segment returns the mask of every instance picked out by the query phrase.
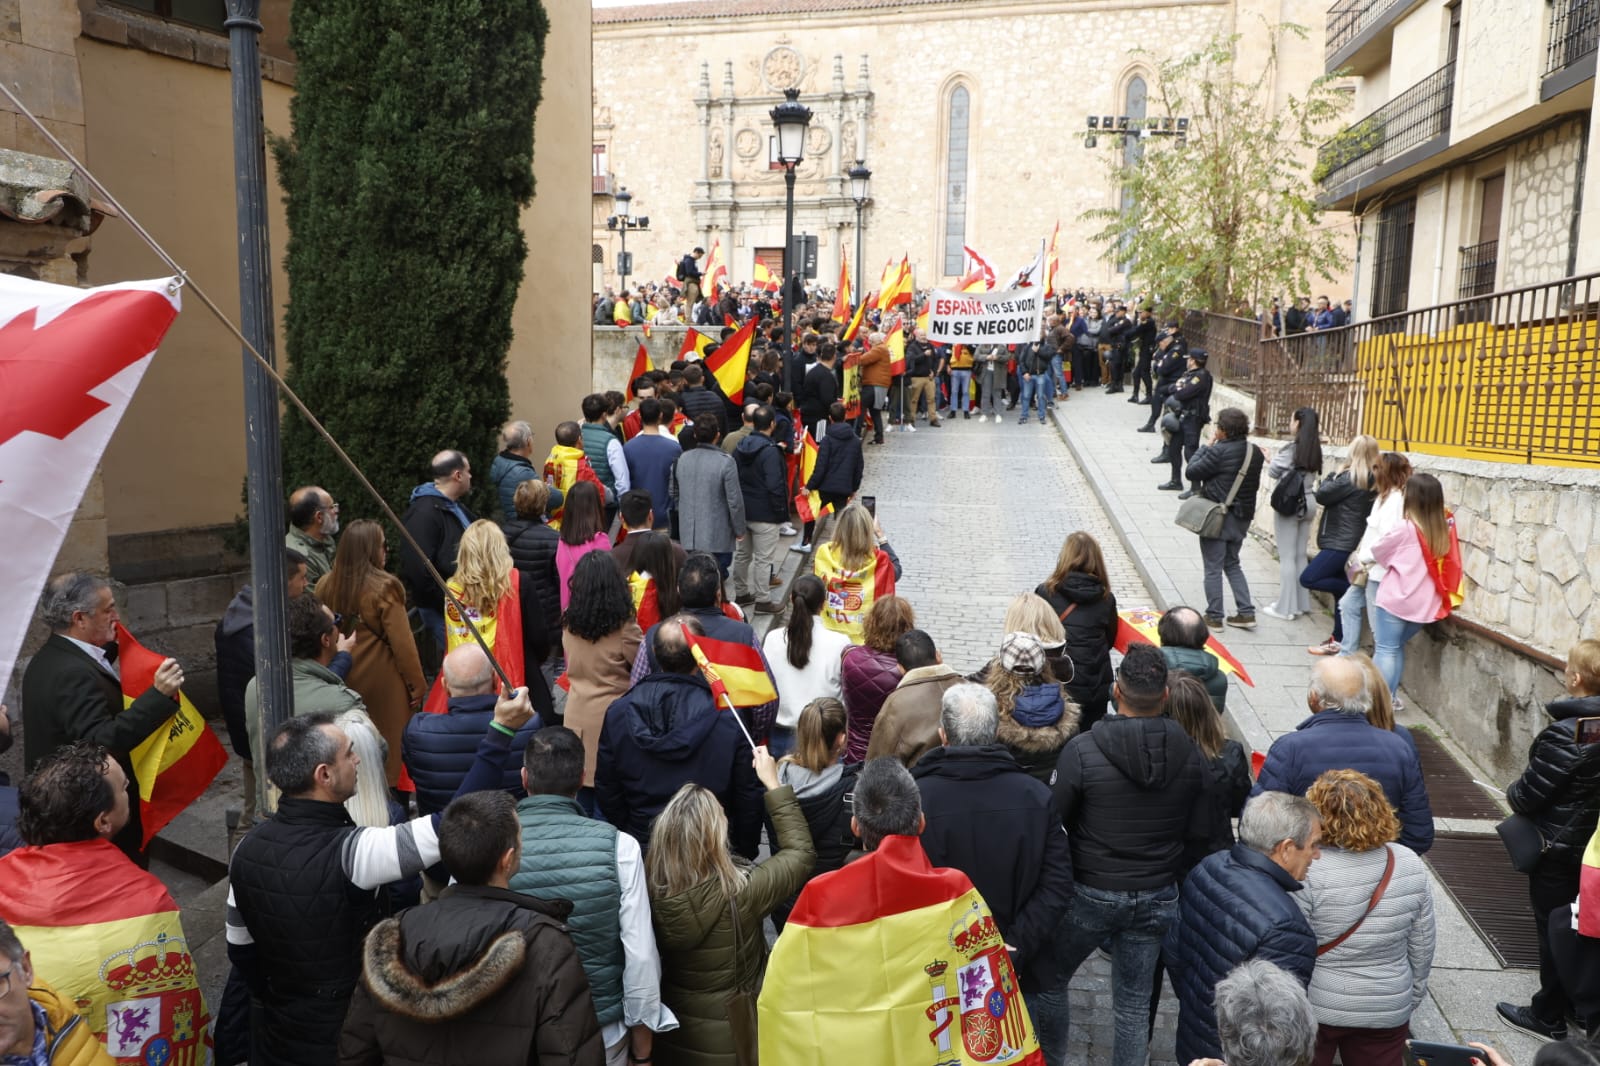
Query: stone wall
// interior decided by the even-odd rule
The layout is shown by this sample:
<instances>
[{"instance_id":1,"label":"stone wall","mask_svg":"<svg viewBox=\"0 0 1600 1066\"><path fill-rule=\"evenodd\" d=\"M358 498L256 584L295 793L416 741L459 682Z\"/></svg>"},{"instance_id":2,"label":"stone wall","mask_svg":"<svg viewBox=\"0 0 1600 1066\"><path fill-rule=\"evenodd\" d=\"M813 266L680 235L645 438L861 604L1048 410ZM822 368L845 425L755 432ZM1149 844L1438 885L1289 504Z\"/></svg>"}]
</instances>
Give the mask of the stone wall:
<instances>
[{"instance_id":1,"label":"stone wall","mask_svg":"<svg viewBox=\"0 0 1600 1066\"><path fill-rule=\"evenodd\" d=\"M688 327L672 327L651 327L651 337L645 338L639 328L593 327L593 365L591 391L626 390L640 343L644 343L656 368L665 369L677 357ZM580 419L580 413L575 407L561 418ZM535 425L536 434L545 432L544 428Z\"/></svg>"},{"instance_id":2,"label":"stone wall","mask_svg":"<svg viewBox=\"0 0 1600 1066\"><path fill-rule=\"evenodd\" d=\"M1508 289L1543 283L1566 276L1571 239L1571 225L1587 120L1580 117L1546 130L1513 146L1507 171L1507 196L1499 256L1499 289Z\"/></svg>"}]
</instances>

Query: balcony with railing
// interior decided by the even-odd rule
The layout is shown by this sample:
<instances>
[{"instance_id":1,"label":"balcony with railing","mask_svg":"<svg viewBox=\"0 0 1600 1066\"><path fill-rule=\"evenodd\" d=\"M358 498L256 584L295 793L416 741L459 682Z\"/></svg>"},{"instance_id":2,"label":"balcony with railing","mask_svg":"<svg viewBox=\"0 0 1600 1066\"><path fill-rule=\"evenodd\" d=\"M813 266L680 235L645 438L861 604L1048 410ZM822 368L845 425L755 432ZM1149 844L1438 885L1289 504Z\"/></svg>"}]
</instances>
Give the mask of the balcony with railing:
<instances>
[{"instance_id":1,"label":"balcony with railing","mask_svg":"<svg viewBox=\"0 0 1600 1066\"><path fill-rule=\"evenodd\" d=\"M1387 50L1376 46L1387 43L1392 26L1416 4L1419 0L1337 0L1326 14L1325 68L1327 72L1353 67L1358 74L1387 57ZM1370 45L1372 62L1363 62Z\"/></svg>"},{"instance_id":2,"label":"balcony with railing","mask_svg":"<svg viewBox=\"0 0 1600 1066\"><path fill-rule=\"evenodd\" d=\"M1595 76L1597 51L1600 47L1600 0L1555 0L1550 6L1550 29L1541 98L1546 100Z\"/></svg>"},{"instance_id":3,"label":"balcony with railing","mask_svg":"<svg viewBox=\"0 0 1600 1066\"><path fill-rule=\"evenodd\" d=\"M1322 185L1321 202L1332 205L1351 192L1415 164L1448 146L1454 91L1455 65L1452 61L1321 145L1312 177Z\"/></svg>"}]
</instances>

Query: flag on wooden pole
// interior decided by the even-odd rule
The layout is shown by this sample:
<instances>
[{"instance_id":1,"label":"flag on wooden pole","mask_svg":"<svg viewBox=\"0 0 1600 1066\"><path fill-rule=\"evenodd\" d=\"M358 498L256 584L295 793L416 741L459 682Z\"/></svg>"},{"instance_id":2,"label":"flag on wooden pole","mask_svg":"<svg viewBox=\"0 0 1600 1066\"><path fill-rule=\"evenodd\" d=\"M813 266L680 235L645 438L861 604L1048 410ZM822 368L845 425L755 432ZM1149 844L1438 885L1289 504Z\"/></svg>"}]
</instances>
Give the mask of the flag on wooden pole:
<instances>
[{"instance_id":1,"label":"flag on wooden pole","mask_svg":"<svg viewBox=\"0 0 1600 1066\"><path fill-rule=\"evenodd\" d=\"M724 393L732 403L740 404L744 403L744 391L747 378L749 359L756 319L752 318L718 347L717 351L704 359L704 365L707 371L715 376Z\"/></svg>"}]
</instances>

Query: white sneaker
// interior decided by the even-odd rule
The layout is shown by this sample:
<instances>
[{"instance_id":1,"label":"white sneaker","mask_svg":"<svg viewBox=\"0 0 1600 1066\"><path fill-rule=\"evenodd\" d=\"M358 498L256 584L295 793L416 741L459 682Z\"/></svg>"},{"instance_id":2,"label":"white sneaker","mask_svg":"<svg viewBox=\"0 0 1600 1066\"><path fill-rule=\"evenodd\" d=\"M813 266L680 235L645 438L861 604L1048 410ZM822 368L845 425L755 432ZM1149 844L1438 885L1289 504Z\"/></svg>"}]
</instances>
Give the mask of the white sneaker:
<instances>
[{"instance_id":1,"label":"white sneaker","mask_svg":"<svg viewBox=\"0 0 1600 1066\"><path fill-rule=\"evenodd\" d=\"M988 420L988 416L985 414L980 414L977 419L980 423L986 423Z\"/></svg>"},{"instance_id":2,"label":"white sneaker","mask_svg":"<svg viewBox=\"0 0 1600 1066\"><path fill-rule=\"evenodd\" d=\"M798 532L792 524L786 522L781 525L779 532L781 536L794 536Z\"/></svg>"},{"instance_id":3,"label":"white sneaker","mask_svg":"<svg viewBox=\"0 0 1600 1066\"><path fill-rule=\"evenodd\" d=\"M911 433L916 432L916 427L911 424L907 424L903 426L904 432Z\"/></svg>"},{"instance_id":4,"label":"white sneaker","mask_svg":"<svg viewBox=\"0 0 1600 1066\"><path fill-rule=\"evenodd\" d=\"M1273 607L1269 605L1258 608L1260 613L1278 620L1289 621L1293 620L1297 615L1293 613L1284 613L1277 610Z\"/></svg>"}]
</instances>

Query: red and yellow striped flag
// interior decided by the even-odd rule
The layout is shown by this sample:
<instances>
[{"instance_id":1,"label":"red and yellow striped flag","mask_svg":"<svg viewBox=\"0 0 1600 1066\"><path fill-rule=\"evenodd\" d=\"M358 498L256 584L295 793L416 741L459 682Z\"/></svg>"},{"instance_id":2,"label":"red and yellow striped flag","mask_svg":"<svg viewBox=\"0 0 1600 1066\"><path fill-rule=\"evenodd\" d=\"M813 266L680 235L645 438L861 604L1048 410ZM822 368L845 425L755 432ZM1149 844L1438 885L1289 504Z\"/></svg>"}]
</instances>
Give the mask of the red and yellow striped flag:
<instances>
[{"instance_id":1,"label":"red and yellow striped flag","mask_svg":"<svg viewBox=\"0 0 1600 1066\"><path fill-rule=\"evenodd\" d=\"M620 298L614 304L613 318L615 326L624 327L633 324L631 305L627 300Z\"/></svg>"},{"instance_id":2,"label":"red and yellow striped flag","mask_svg":"<svg viewBox=\"0 0 1600 1066\"><path fill-rule=\"evenodd\" d=\"M830 317L834 321L842 323L848 322L850 317L851 295L851 288L847 256L841 255L840 277Z\"/></svg>"},{"instance_id":3,"label":"red and yellow striped flag","mask_svg":"<svg viewBox=\"0 0 1600 1066\"><path fill-rule=\"evenodd\" d=\"M156 834L203 793L228 760L224 747L186 695L179 691L179 711L129 754L140 786L140 815L143 832L142 849ZM122 688L125 708L151 687L163 657L143 647L119 622L116 631Z\"/></svg>"},{"instance_id":4,"label":"red and yellow striped flag","mask_svg":"<svg viewBox=\"0 0 1600 1066\"><path fill-rule=\"evenodd\" d=\"M905 339L902 319L898 314L886 329L886 346L891 355L890 372L892 376L899 376L904 374L906 369L905 352Z\"/></svg>"},{"instance_id":5,"label":"red and yellow striped flag","mask_svg":"<svg viewBox=\"0 0 1600 1066\"><path fill-rule=\"evenodd\" d=\"M973 1065L1040 1066L1044 1063L1005 942L986 903L966 875L957 870L932 867L917 836L889 836L875 851L835 872L820 875L805 886L770 956L758 1005L760 1058L764 1066L828 1066L841 1061L869 1061L880 1066Z\"/></svg>"},{"instance_id":6,"label":"red and yellow striped flag","mask_svg":"<svg viewBox=\"0 0 1600 1066\"><path fill-rule=\"evenodd\" d=\"M754 263L753 272L753 286L769 293L778 291L779 283L764 262L758 260Z\"/></svg>"},{"instance_id":7,"label":"red and yellow striped flag","mask_svg":"<svg viewBox=\"0 0 1600 1066\"><path fill-rule=\"evenodd\" d=\"M818 445L808 430L802 428L800 460L801 490L794 500L796 511L803 522L812 522L833 511L833 504L823 504L819 492L806 490L804 486L809 480L814 470L818 453Z\"/></svg>"},{"instance_id":8,"label":"red and yellow striped flag","mask_svg":"<svg viewBox=\"0 0 1600 1066\"><path fill-rule=\"evenodd\" d=\"M714 343L714 339L692 328L686 331L685 337L677 358L690 360L703 359L705 350L710 344Z\"/></svg>"},{"instance_id":9,"label":"red and yellow striped flag","mask_svg":"<svg viewBox=\"0 0 1600 1066\"><path fill-rule=\"evenodd\" d=\"M719 297L722 289L726 286L728 273L726 261L720 246L720 239L713 241L702 274L708 285L707 292L714 303Z\"/></svg>"},{"instance_id":10,"label":"red and yellow striped flag","mask_svg":"<svg viewBox=\"0 0 1600 1066\"><path fill-rule=\"evenodd\" d=\"M875 549L871 559L860 568L851 569L844 566L840 550L833 541L818 545L814 561L814 573L825 585L825 604L821 615L824 625L833 631L842 633L858 644L864 640L864 621L877 599L895 593L896 581L892 563L881 549Z\"/></svg>"},{"instance_id":11,"label":"red and yellow striped flag","mask_svg":"<svg viewBox=\"0 0 1600 1066\"><path fill-rule=\"evenodd\" d=\"M685 629L685 634L696 661L718 700L718 707L724 706L723 697L737 709L758 707L776 700L778 696L760 651L747 644L694 635Z\"/></svg>"},{"instance_id":12,"label":"red and yellow striped flag","mask_svg":"<svg viewBox=\"0 0 1600 1066\"><path fill-rule=\"evenodd\" d=\"M727 398L735 404L742 404L754 331L757 320L753 317L718 347L717 351L703 360L706 371L714 375Z\"/></svg>"},{"instance_id":13,"label":"red and yellow striped flag","mask_svg":"<svg viewBox=\"0 0 1600 1066\"><path fill-rule=\"evenodd\" d=\"M209 1018L175 901L156 877L138 867L106 839L21 848L0 859L0 917L12 925L31 956L36 972L76 1009L116 1063L130 1065L198 1066L210 1060ZM13 980L13 995L21 987Z\"/></svg>"},{"instance_id":14,"label":"red and yellow striped flag","mask_svg":"<svg viewBox=\"0 0 1600 1066\"><path fill-rule=\"evenodd\" d=\"M855 339L861 327L865 315L870 308L868 301L864 301L856 310L843 334L841 339L847 342Z\"/></svg>"}]
</instances>

